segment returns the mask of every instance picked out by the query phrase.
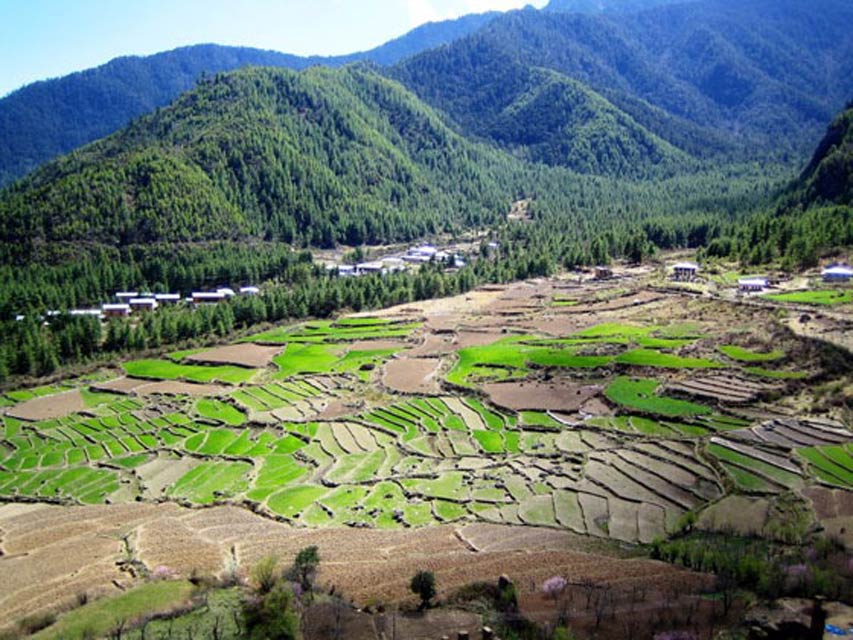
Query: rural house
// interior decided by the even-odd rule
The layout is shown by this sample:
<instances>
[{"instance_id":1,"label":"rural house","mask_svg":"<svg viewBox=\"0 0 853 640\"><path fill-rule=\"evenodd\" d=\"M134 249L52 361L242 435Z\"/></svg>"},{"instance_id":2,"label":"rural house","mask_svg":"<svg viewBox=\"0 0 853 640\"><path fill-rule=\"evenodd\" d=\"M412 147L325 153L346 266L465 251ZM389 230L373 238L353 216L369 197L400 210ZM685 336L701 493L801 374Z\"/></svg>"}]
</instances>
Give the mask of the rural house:
<instances>
[{"instance_id":1,"label":"rural house","mask_svg":"<svg viewBox=\"0 0 853 640\"><path fill-rule=\"evenodd\" d=\"M125 303L119 303L117 304L106 304L102 305L102 311L105 318L125 318L129 316L131 312L130 305Z\"/></svg>"},{"instance_id":2,"label":"rural house","mask_svg":"<svg viewBox=\"0 0 853 640\"><path fill-rule=\"evenodd\" d=\"M834 264L828 266L822 270L821 275L824 282L837 282L848 283L853 277L853 268L846 264Z\"/></svg>"},{"instance_id":3,"label":"rural house","mask_svg":"<svg viewBox=\"0 0 853 640\"><path fill-rule=\"evenodd\" d=\"M751 277L747 278L742 278L738 280L738 287L741 292L746 293L759 293L768 287L768 279L765 277Z\"/></svg>"},{"instance_id":4,"label":"rural house","mask_svg":"<svg viewBox=\"0 0 853 640\"><path fill-rule=\"evenodd\" d=\"M226 299L226 295L223 293L218 291L216 292L192 292L191 296L193 304L215 304L221 302Z\"/></svg>"},{"instance_id":5,"label":"rural house","mask_svg":"<svg viewBox=\"0 0 853 640\"><path fill-rule=\"evenodd\" d=\"M699 265L692 262L680 262L675 264L673 268L674 272L674 280L688 282L695 279L699 269Z\"/></svg>"},{"instance_id":6,"label":"rural house","mask_svg":"<svg viewBox=\"0 0 853 640\"><path fill-rule=\"evenodd\" d=\"M157 300L152 297L141 297L139 298L134 298L130 299L128 304L133 311L154 311L159 307Z\"/></svg>"},{"instance_id":7,"label":"rural house","mask_svg":"<svg viewBox=\"0 0 853 640\"><path fill-rule=\"evenodd\" d=\"M181 301L181 295L174 293L166 293L164 294L155 294L154 297L157 302L161 304L175 304Z\"/></svg>"}]
</instances>

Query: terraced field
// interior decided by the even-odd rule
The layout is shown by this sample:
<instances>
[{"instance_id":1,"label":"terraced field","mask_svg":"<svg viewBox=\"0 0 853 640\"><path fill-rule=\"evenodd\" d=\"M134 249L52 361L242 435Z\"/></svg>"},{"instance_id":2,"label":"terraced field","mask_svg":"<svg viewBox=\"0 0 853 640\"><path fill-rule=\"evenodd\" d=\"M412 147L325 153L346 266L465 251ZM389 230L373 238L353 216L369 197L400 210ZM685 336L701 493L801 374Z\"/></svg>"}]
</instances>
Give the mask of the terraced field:
<instances>
[{"instance_id":1,"label":"terraced field","mask_svg":"<svg viewBox=\"0 0 853 640\"><path fill-rule=\"evenodd\" d=\"M472 521L545 527L630 543L645 543L677 531L683 518L729 495L768 496L802 492L817 484L848 491L853 485L853 438L840 417L800 415L785 396L810 389L791 368L849 383L849 371L825 368L826 353L787 333L770 334L774 318L728 304L648 291L638 282L572 284L543 281L487 289L462 298L391 309L383 313L277 327L228 346L184 351L122 364L126 376L112 381L107 373L57 386L7 392L0 400L3 410L0 446L0 500L76 504L172 501L188 507L233 504L299 527L407 528Z\"/></svg>"}]
</instances>

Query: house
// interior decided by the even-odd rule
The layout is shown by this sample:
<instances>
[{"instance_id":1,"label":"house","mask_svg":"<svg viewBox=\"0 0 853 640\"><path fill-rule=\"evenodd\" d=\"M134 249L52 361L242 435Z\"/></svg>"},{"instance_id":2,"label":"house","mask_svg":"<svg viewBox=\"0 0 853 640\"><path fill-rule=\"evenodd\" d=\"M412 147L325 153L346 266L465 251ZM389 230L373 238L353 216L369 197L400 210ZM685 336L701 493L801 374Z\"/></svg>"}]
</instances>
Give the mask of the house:
<instances>
[{"instance_id":1,"label":"house","mask_svg":"<svg viewBox=\"0 0 853 640\"><path fill-rule=\"evenodd\" d=\"M260 293L260 288L255 286L242 286L239 290L240 295L256 295Z\"/></svg>"},{"instance_id":2,"label":"house","mask_svg":"<svg viewBox=\"0 0 853 640\"><path fill-rule=\"evenodd\" d=\"M221 294L225 297L234 297L236 294L233 289L227 287L217 288L216 292Z\"/></svg>"},{"instance_id":3,"label":"house","mask_svg":"<svg viewBox=\"0 0 853 640\"><path fill-rule=\"evenodd\" d=\"M79 317L84 316L96 317L100 318L103 314L102 310L98 308L92 309L73 309L68 312L69 316Z\"/></svg>"},{"instance_id":4,"label":"house","mask_svg":"<svg viewBox=\"0 0 853 640\"><path fill-rule=\"evenodd\" d=\"M130 299L128 303L133 311L154 311L159 307L157 300L152 297L142 297Z\"/></svg>"},{"instance_id":5,"label":"house","mask_svg":"<svg viewBox=\"0 0 853 640\"><path fill-rule=\"evenodd\" d=\"M192 302L195 304L215 304L224 301L227 296L223 293L218 291L216 292L193 292L191 295Z\"/></svg>"},{"instance_id":6,"label":"house","mask_svg":"<svg viewBox=\"0 0 853 640\"><path fill-rule=\"evenodd\" d=\"M768 279L765 277L750 277L746 278L742 278L738 280L738 287L741 292L748 293L759 293L768 287Z\"/></svg>"},{"instance_id":7,"label":"house","mask_svg":"<svg viewBox=\"0 0 853 640\"><path fill-rule=\"evenodd\" d=\"M115 294L115 298L122 302L126 302L130 299L140 297L138 292L129 292L118 292Z\"/></svg>"},{"instance_id":8,"label":"house","mask_svg":"<svg viewBox=\"0 0 853 640\"><path fill-rule=\"evenodd\" d=\"M129 317L131 310L130 305L125 303L120 303L118 304L106 304L102 305L102 311L105 318L124 318Z\"/></svg>"},{"instance_id":9,"label":"house","mask_svg":"<svg viewBox=\"0 0 853 640\"><path fill-rule=\"evenodd\" d=\"M157 302L161 304L176 304L181 301L181 295L176 293L167 293L165 294L155 294L154 297Z\"/></svg>"},{"instance_id":10,"label":"house","mask_svg":"<svg viewBox=\"0 0 853 640\"><path fill-rule=\"evenodd\" d=\"M380 273L380 274L384 272L385 268L382 262L368 262L364 263L360 263L356 265L356 275L362 275Z\"/></svg>"},{"instance_id":11,"label":"house","mask_svg":"<svg viewBox=\"0 0 853 640\"><path fill-rule=\"evenodd\" d=\"M680 262L673 265L674 275L674 279L677 281L692 281L697 275L699 268L698 264L691 262Z\"/></svg>"},{"instance_id":12,"label":"house","mask_svg":"<svg viewBox=\"0 0 853 640\"><path fill-rule=\"evenodd\" d=\"M594 271L594 275L595 279L599 280L611 278L613 276L613 272L611 268L606 266L596 266Z\"/></svg>"},{"instance_id":13,"label":"house","mask_svg":"<svg viewBox=\"0 0 853 640\"><path fill-rule=\"evenodd\" d=\"M822 270L821 275L824 282L835 282L848 283L853 277L853 268L846 264L835 264L828 266Z\"/></svg>"}]
</instances>

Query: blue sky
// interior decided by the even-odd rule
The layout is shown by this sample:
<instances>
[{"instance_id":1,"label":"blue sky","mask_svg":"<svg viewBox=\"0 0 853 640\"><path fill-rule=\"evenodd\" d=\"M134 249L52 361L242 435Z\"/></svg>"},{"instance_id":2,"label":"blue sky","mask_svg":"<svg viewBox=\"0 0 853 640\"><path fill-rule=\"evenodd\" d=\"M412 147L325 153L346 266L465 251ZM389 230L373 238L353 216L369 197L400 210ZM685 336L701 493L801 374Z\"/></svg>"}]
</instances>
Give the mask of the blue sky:
<instances>
[{"instance_id":1,"label":"blue sky","mask_svg":"<svg viewBox=\"0 0 853 640\"><path fill-rule=\"evenodd\" d=\"M542 6L547 0L0 0L0 97L27 83L99 65L117 56L150 54L184 45L208 42L249 46L298 54L340 54L372 48L425 22L455 17L468 13L518 8L527 4Z\"/></svg>"}]
</instances>

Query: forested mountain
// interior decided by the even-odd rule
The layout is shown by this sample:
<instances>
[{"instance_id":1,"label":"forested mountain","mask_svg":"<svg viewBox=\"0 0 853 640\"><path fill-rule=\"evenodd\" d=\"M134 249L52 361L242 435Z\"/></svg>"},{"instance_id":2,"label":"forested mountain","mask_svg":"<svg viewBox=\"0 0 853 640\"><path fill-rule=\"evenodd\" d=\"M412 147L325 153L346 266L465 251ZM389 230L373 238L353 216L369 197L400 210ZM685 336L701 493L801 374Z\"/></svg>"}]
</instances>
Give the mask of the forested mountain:
<instances>
[{"instance_id":1,"label":"forested mountain","mask_svg":"<svg viewBox=\"0 0 853 640\"><path fill-rule=\"evenodd\" d=\"M301 57L270 51L208 44L186 47L145 57L122 57L95 68L59 78L30 84L0 99L0 187L22 176L45 161L116 131L132 119L169 103L181 93L193 87L201 74L212 74L249 66L270 66L301 69L314 65L338 66L360 60L368 60L383 64L393 64L408 56L446 43L472 32L493 18L497 14L485 13L424 25L373 50L336 57Z\"/></svg>"},{"instance_id":2,"label":"forested mountain","mask_svg":"<svg viewBox=\"0 0 853 640\"><path fill-rule=\"evenodd\" d=\"M563 12L586 13L592 14L606 12L622 12L639 11L666 4L673 4L688 1L699 1L697 0L551 0L543 9L547 12Z\"/></svg>"},{"instance_id":3,"label":"forested mountain","mask_svg":"<svg viewBox=\"0 0 853 640\"><path fill-rule=\"evenodd\" d=\"M496 151L473 145L447 128L436 115L402 87L363 65L336 70L318 67L299 72L268 68L252 68L210 78L168 107L140 119L118 133L46 165L0 194L0 242L15 246L78 241L113 245L253 237L328 246L340 240L352 244L409 239L458 226L492 222L509 207L516 163Z\"/></svg>"},{"instance_id":4,"label":"forested mountain","mask_svg":"<svg viewBox=\"0 0 853 640\"><path fill-rule=\"evenodd\" d=\"M645 164L656 165L666 150L660 140L696 157L763 157L769 153L804 152L853 90L853 5L843 0L821 0L805 3L795 0L708 0L653 8L642 12L589 15L528 9L504 14L469 36L402 62L392 73L427 102L449 114L466 133L485 137L526 156L587 171L620 171L624 163L636 166L636 156L613 144L614 139L643 139L647 144L628 143L629 148L648 148L648 141L655 140ZM543 88L535 81L542 77L542 68L586 86L585 100L576 93L554 97L562 113L541 109L525 114L528 119L510 126L519 104L529 104ZM570 147L575 136L588 137L583 127L588 123L611 144L594 147L596 158L585 166L576 155L550 152ZM621 133L610 119L589 114L591 90L609 102L608 114L620 109ZM523 130L536 130L536 139L525 139ZM606 103L596 99L596 111Z\"/></svg>"},{"instance_id":5,"label":"forested mountain","mask_svg":"<svg viewBox=\"0 0 853 640\"><path fill-rule=\"evenodd\" d=\"M737 256L746 264L763 264L779 258L789 268L816 266L821 256L847 252L853 244L853 102L834 119L804 171L777 200L771 210L752 217L734 229L732 234L716 239L708 249L712 255Z\"/></svg>"}]
</instances>

